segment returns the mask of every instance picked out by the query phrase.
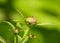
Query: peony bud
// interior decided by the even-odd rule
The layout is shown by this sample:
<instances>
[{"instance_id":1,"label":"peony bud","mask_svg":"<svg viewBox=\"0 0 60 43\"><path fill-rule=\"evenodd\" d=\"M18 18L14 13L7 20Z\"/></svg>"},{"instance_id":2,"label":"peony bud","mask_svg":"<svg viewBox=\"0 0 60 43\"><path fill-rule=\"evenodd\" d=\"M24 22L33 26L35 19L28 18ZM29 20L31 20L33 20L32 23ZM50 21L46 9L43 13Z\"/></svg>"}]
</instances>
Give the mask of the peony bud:
<instances>
[{"instance_id":1,"label":"peony bud","mask_svg":"<svg viewBox=\"0 0 60 43\"><path fill-rule=\"evenodd\" d=\"M25 23L31 24L29 23L33 24L36 24L36 19L33 17L27 17L25 21L27 22Z\"/></svg>"}]
</instances>

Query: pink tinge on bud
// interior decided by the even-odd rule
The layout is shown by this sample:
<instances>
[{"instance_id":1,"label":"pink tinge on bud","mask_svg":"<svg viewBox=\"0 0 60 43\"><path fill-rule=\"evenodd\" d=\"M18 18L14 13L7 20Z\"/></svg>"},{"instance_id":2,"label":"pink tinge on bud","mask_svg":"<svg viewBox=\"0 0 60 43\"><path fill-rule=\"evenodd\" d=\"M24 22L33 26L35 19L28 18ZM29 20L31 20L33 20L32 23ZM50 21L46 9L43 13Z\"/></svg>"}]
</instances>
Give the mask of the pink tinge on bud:
<instances>
[{"instance_id":1,"label":"pink tinge on bud","mask_svg":"<svg viewBox=\"0 0 60 43\"><path fill-rule=\"evenodd\" d=\"M26 22L33 23L31 24L36 24L36 19L33 17L27 17Z\"/></svg>"}]
</instances>

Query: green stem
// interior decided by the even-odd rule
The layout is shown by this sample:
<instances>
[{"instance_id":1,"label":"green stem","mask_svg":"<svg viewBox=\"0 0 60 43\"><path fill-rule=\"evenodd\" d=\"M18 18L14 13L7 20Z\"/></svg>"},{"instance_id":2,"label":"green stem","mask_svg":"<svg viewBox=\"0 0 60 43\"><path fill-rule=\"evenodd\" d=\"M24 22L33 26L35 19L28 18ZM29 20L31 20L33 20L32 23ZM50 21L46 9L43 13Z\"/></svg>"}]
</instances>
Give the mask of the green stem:
<instances>
[{"instance_id":1,"label":"green stem","mask_svg":"<svg viewBox=\"0 0 60 43\"><path fill-rule=\"evenodd\" d=\"M4 22L9 24L14 30L15 28L13 24L7 21L4 21Z\"/></svg>"},{"instance_id":2,"label":"green stem","mask_svg":"<svg viewBox=\"0 0 60 43\"><path fill-rule=\"evenodd\" d=\"M18 39L18 43L23 39L18 35L17 34Z\"/></svg>"},{"instance_id":3,"label":"green stem","mask_svg":"<svg viewBox=\"0 0 60 43\"><path fill-rule=\"evenodd\" d=\"M18 43L18 35L15 35L14 39L14 43Z\"/></svg>"},{"instance_id":4,"label":"green stem","mask_svg":"<svg viewBox=\"0 0 60 43\"><path fill-rule=\"evenodd\" d=\"M24 34L22 38L21 42L24 42L22 41L27 39L24 38L26 38L28 34L30 29L29 28L28 26L24 32Z\"/></svg>"},{"instance_id":5,"label":"green stem","mask_svg":"<svg viewBox=\"0 0 60 43\"><path fill-rule=\"evenodd\" d=\"M23 38L26 37L29 31L29 29L28 27L25 31Z\"/></svg>"},{"instance_id":6,"label":"green stem","mask_svg":"<svg viewBox=\"0 0 60 43\"><path fill-rule=\"evenodd\" d=\"M20 9L16 9L19 14L24 18L25 18L23 14L22 15L21 11L18 10Z\"/></svg>"},{"instance_id":7,"label":"green stem","mask_svg":"<svg viewBox=\"0 0 60 43\"><path fill-rule=\"evenodd\" d=\"M0 35L0 40L2 43L6 43L6 40L2 37Z\"/></svg>"},{"instance_id":8,"label":"green stem","mask_svg":"<svg viewBox=\"0 0 60 43\"><path fill-rule=\"evenodd\" d=\"M28 37L27 35L21 43L26 43L28 41Z\"/></svg>"},{"instance_id":9,"label":"green stem","mask_svg":"<svg viewBox=\"0 0 60 43\"><path fill-rule=\"evenodd\" d=\"M14 43L18 43L16 34L14 38Z\"/></svg>"},{"instance_id":10,"label":"green stem","mask_svg":"<svg viewBox=\"0 0 60 43\"><path fill-rule=\"evenodd\" d=\"M16 43L16 35L14 38L14 43Z\"/></svg>"},{"instance_id":11,"label":"green stem","mask_svg":"<svg viewBox=\"0 0 60 43\"><path fill-rule=\"evenodd\" d=\"M22 28L22 27L18 21L16 24L17 27Z\"/></svg>"}]
</instances>

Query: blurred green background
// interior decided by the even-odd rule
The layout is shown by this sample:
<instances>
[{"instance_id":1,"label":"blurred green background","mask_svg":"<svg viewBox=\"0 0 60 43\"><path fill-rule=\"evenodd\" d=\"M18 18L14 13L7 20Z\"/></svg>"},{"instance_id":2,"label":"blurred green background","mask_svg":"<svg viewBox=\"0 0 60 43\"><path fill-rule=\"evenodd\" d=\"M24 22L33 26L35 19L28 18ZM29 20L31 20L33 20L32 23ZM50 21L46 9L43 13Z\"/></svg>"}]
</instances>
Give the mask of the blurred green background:
<instances>
[{"instance_id":1,"label":"blurred green background","mask_svg":"<svg viewBox=\"0 0 60 43\"><path fill-rule=\"evenodd\" d=\"M33 16L37 19L37 23L39 24L50 23L54 25L48 25L50 24L46 25L35 26L37 25L33 26L35 25L29 25L30 29L31 27L31 32L37 36L37 39L30 39L25 43L60 43L60 0L0 0L0 36L1 36L5 39L7 43L15 43L13 42L14 40L14 35L12 31L10 30L12 29L11 26L6 23L2 22L6 20L7 21L12 21L13 25L15 21L16 22L18 21L22 22L23 20L21 16L21 15L18 14L18 12L16 12L16 9L19 9L25 17L32 16Z\"/></svg>"}]
</instances>

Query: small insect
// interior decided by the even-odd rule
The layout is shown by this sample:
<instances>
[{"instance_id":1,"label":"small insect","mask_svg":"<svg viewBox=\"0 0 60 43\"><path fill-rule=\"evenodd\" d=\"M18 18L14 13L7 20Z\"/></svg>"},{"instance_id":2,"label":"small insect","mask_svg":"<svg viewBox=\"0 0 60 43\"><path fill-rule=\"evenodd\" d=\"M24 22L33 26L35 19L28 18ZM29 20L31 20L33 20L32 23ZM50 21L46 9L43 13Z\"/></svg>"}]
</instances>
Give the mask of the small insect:
<instances>
[{"instance_id":1,"label":"small insect","mask_svg":"<svg viewBox=\"0 0 60 43\"><path fill-rule=\"evenodd\" d=\"M36 24L36 20L33 16L31 17L27 17L25 21L27 24Z\"/></svg>"}]
</instances>

